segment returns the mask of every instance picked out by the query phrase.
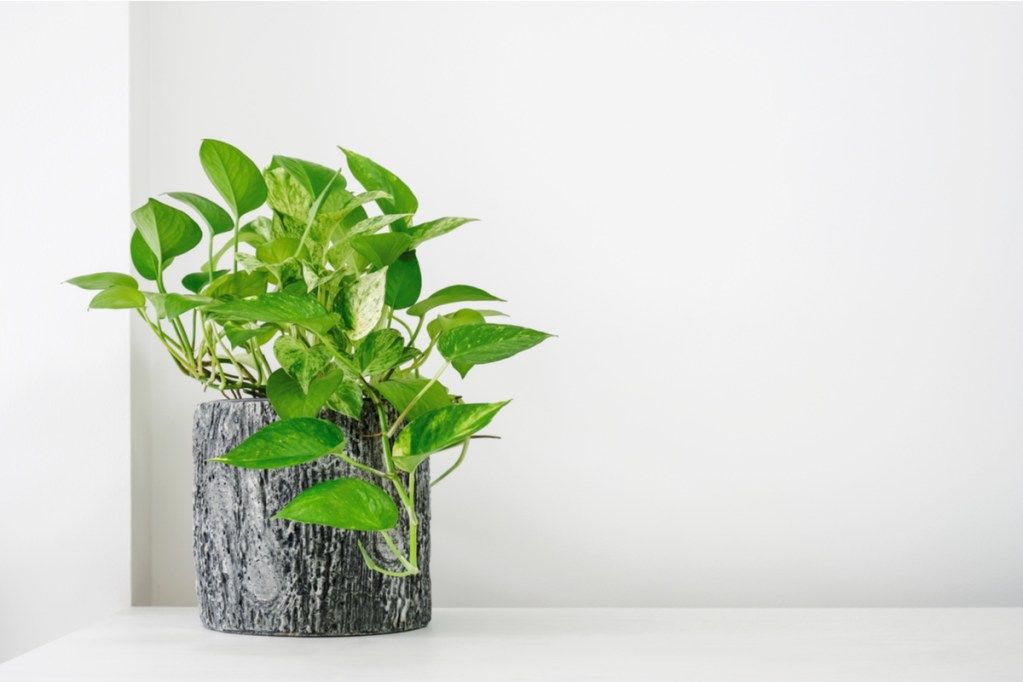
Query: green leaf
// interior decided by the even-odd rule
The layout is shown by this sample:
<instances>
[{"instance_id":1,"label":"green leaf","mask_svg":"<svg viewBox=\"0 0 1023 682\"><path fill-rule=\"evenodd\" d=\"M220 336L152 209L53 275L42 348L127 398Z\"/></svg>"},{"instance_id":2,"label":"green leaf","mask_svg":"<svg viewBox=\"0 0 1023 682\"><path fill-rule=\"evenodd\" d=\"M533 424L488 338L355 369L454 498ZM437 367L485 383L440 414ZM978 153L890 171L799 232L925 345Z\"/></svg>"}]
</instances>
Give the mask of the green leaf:
<instances>
[{"instance_id":1,"label":"green leaf","mask_svg":"<svg viewBox=\"0 0 1023 682\"><path fill-rule=\"evenodd\" d=\"M408 309L408 314L418 317L422 317L429 311L440 306L453 303L476 301L505 301L481 289L466 285L454 285L439 290L427 298L417 303Z\"/></svg>"},{"instance_id":2,"label":"green leaf","mask_svg":"<svg viewBox=\"0 0 1023 682\"><path fill-rule=\"evenodd\" d=\"M198 294L211 280L211 274L204 272L197 272L186 275L182 280L182 285L188 290ZM212 281L231 272L227 270L217 270L212 273Z\"/></svg>"},{"instance_id":3,"label":"green leaf","mask_svg":"<svg viewBox=\"0 0 1023 682\"><path fill-rule=\"evenodd\" d=\"M404 218L410 217L411 214L391 214L389 215L375 216L366 218L349 227L344 225L340 226L331 238L335 241L339 241L362 235L371 234L395 222Z\"/></svg>"},{"instance_id":4,"label":"green leaf","mask_svg":"<svg viewBox=\"0 0 1023 682\"><path fill-rule=\"evenodd\" d=\"M226 273L215 278L207 290L207 295L215 297L248 297L266 293L269 275L261 270L256 272L248 272Z\"/></svg>"},{"instance_id":5,"label":"green leaf","mask_svg":"<svg viewBox=\"0 0 1023 682\"><path fill-rule=\"evenodd\" d=\"M138 283L134 278L129 275L113 272L102 272L71 278L65 282L86 290L100 290L115 286L123 286L138 289Z\"/></svg>"},{"instance_id":6,"label":"green leaf","mask_svg":"<svg viewBox=\"0 0 1023 682\"><path fill-rule=\"evenodd\" d=\"M154 256L165 264L173 257L186 253L197 245L202 240L202 231L192 218L182 211L154 199L149 199L147 203L135 210L132 214L133 221L138 231Z\"/></svg>"},{"instance_id":7,"label":"green leaf","mask_svg":"<svg viewBox=\"0 0 1023 682\"><path fill-rule=\"evenodd\" d=\"M231 300L209 307L208 312L224 319L269 322L280 324L303 324L313 321L317 321L328 316L328 312L314 297L307 295L299 295L282 292L274 292Z\"/></svg>"},{"instance_id":8,"label":"green leaf","mask_svg":"<svg viewBox=\"0 0 1023 682\"><path fill-rule=\"evenodd\" d=\"M399 413L404 411L411 401L417 395L430 383L428 379L422 378L396 378L372 385ZM446 387L435 381L412 407L407 416L410 421L416 419L426 413L451 404L452 399Z\"/></svg>"},{"instance_id":9,"label":"green leaf","mask_svg":"<svg viewBox=\"0 0 1023 682\"><path fill-rule=\"evenodd\" d=\"M440 335L437 347L442 356L451 361L463 378L472 366L500 361L533 347L552 335L546 333L513 325L483 324L456 327Z\"/></svg>"},{"instance_id":10,"label":"green leaf","mask_svg":"<svg viewBox=\"0 0 1023 682\"><path fill-rule=\"evenodd\" d=\"M392 528L398 521L398 509L391 497L380 488L361 479L341 478L319 483L305 490L297 496L284 508L272 517L348 530L371 531L380 531Z\"/></svg>"},{"instance_id":11,"label":"green leaf","mask_svg":"<svg viewBox=\"0 0 1023 682\"><path fill-rule=\"evenodd\" d=\"M286 467L312 461L329 453L340 451L346 440L338 426L323 420L311 418L298 418L274 422L264 427L227 453L211 460L243 468L258 469L269 469Z\"/></svg>"},{"instance_id":12,"label":"green leaf","mask_svg":"<svg viewBox=\"0 0 1023 682\"><path fill-rule=\"evenodd\" d=\"M327 407L335 411L356 419L360 419L364 404L364 399L359 380L352 374L344 371L344 380L327 402Z\"/></svg>"},{"instance_id":13,"label":"green leaf","mask_svg":"<svg viewBox=\"0 0 1023 682\"><path fill-rule=\"evenodd\" d=\"M124 309L141 308L145 306L146 302L145 296L136 288L120 285L115 285L97 293L90 303L89 308L106 309Z\"/></svg>"},{"instance_id":14,"label":"green leaf","mask_svg":"<svg viewBox=\"0 0 1023 682\"><path fill-rule=\"evenodd\" d=\"M388 329L380 329L369 334L362 342L356 351L355 358L358 365L365 375L379 375L386 372L398 364L403 359L405 346L404 339L398 330Z\"/></svg>"},{"instance_id":15,"label":"green leaf","mask_svg":"<svg viewBox=\"0 0 1023 682\"><path fill-rule=\"evenodd\" d=\"M445 217L425 223L423 223L413 228L410 233L413 241L413 245L417 247L425 241L441 236L467 223L477 221L473 218Z\"/></svg>"},{"instance_id":16,"label":"green leaf","mask_svg":"<svg viewBox=\"0 0 1023 682\"><path fill-rule=\"evenodd\" d=\"M414 214L418 207L418 201L407 185L390 171L377 164L369 158L339 147L346 156L351 173L366 190L377 190L385 192L390 195L389 199L378 199L377 203L383 214L394 214L401 213ZM401 232L407 232L410 226L409 219L403 219L392 224L392 229Z\"/></svg>"},{"instance_id":17,"label":"green leaf","mask_svg":"<svg viewBox=\"0 0 1023 682\"><path fill-rule=\"evenodd\" d=\"M274 354L280 364L290 375L296 379L304 392L308 392L310 383L314 377L330 363L332 356L328 349L323 344L308 347L301 341L291 336L283 335L274 343Z\"/></svg>"},{"instance_id":18,"label":"green leaf","mask_svg":"<svg viewBox=\"0 0 1023 682\"><path fill-rule=\"evenodd\" d=\"M369 191L357 194L353 194L344 188L334 186L326 196L318 213L318 239L324 241L336 234L344 235L356 225L368 220L363 206L368 203L389 199L390 195L382 191Z\"/></svg>"},{"instance_id":19,"label":"green leaf","mask_svg":"<svg viewBox=\"0 0 1023 682\"><path fill-rule=\"evenodd\" d=\"M203 305L211 303L213 299L196 295L171 293L151 293L147 292L145 296L152 304L157 313L158 318L175 318L188 311Z\"/></svg>"},{"instance_id":20,"label":"green leaf","mask_svg":"<svg viewBox=\"0 0 1023 682\"><path fill-rule=\"evenodd\" d=\"M137 228L133 233L130 244L130 251L132 263L139 275L148 280L153 281L157 279L160 263L156 256L146 243L140 231ZM169 259L163 263L164 268L171 263L172 259Z\"/></svg>"},{"instance_id":21,"label":"green leaf","mask_svg":"<svg viewBox=\"0 0 1023 682\"><path fill-rule=\"evenodd\" d=\"M249 244L255 247L273 239L273 220L264 216L258 216L241 227L238 233L239 242Z\"/></svg>"},{"instance_id":22,"label":"green leaf","mask_svg":"<svg viewBox=\"0 0 1023 682\"><path fill-rule=\"evenodd\" d=\"M352 284L345 288L343 295L343 306L345 323L351 331L349 335L352 340L360 340L369 334L376 326L380 319L383 309L386 284L386 269L367 274Z\"/></svg>"},{"instance_id":23,"label":"green leaf","mask_svg":"<svg viewBox=\"0 0 1023 682\"><path fill-rule=\"evenodd\" d=\"M476 324L485 324L486 320L480 312L472 309L461 309L453 313L439 316L427 324L427 330L429 335L432 339L444 332L462 326Z\"/></svg>"},{"instance_id":24,"label":"green leaf","mask_svg":"<svg viewBox=\"0 0 1023 682\"><path fill-rule=\"evenodd\" d=\"M446 406L424 414L410 423L399 433L392 450L395 465L403 471L412 472L428 456L456 445L488 425L498 411L511 401L505 401L500 403L460 404Z\"/></svg>"},{"instance_id":25,"label":"green leaf","mask_svg":"<svg viewBox=\"0 0 1023 682\"><path fill-rule=\"evenodd\" d=\"M267 396L281 419L289 419L305 417L317 417L327 402L344 380L343 374L337 370L327 373L322 377L313 379L308 386L308 390L304 390L300 383L281 367L272 373L266 383Z\"/></svg>"},{"instance_id":26,"label":"green leaf","mask_svg":"<svg viewBox=\"0 0 1023 682\"><path fill-rule=\"evenodd\" d=\"M256 255L259 260L267 264L280 264L286 262L294 256L299 246L300 240L294 237L282 237L256 247Z\"/></svg>"},{"instance_id":27,"label":"green leaf","mask_svg":"<svg viewBox=\"0 0 1023 682\"><path fill-rule=\"evenodd\" d=\"M406 234L398 233L388 233L390 234L367 235L355 237L351 241L352 248L361 255L378 270L390 265L402 255L411 245L412 241Z\"/></svg>"},{"instance_id":28,"label":"green leaf","mask_svg":"<svg viewBox=\"0 0 1023 682\"><path fill-rule=\"evenodd\" d=\"M245 214L261 206L266 199L267 189L262 175L256 165L241 151L228 143L206 138L201 144L199 154L201 163L208 178L233 211L235 217L239 219Z\"/></svg>"},{"instance_id":29,"label":"green leaf","mask_svg":"<svg viewBox=\"0 0 1023 682\"><path fill-rule=\"evenodd\" d=\"M293 218L298 221L304 220L313 201L313 194L307 189L283 167L269 168L264 175L264 180L267 187L267 204L276 212Z\"/></svg>"},{"instance_id":30,"label":"green leaf","mask_svg":"<svg viewBox=\"0 0 1023 682\"><path fill-rule=\"evenodd\" d=\"M277 329L271 325L262 325L254 327L246 327L233 323L228 322L223 326L226 336L233 347L237 348L244 345L251 340L255 340L257 346L261 346L268 342L277 333Z\"/></svg>"},{"instance_id":31,"label":"green leaf","mask_svg":"<svg viewBox=\"0 0 1023 682\"><path fill-rule=\"evenodd\" d=\"M337 182L343 188L345 184L344 178L334 179L339 174L336 170L311 162L291 157L274 155L268 170L276 168L283 168L313 197L320 195L332 182Z\"/></svg>"},{"instance_id":32,"label":"green leaf","mask_svg":"<svg viewBox=\"0 0 1023 682\"><path fill-rule=\"evenodd\" d=\"M403 254L388 267L385 292L385 304L397 310L404 309L415 303L421 293L422 285L422 279L420 267L415 251L410 251Z\"/></svg>"},{"instance_id":33,"label":"green leaf","mask_svg":"<svg viewBox=\"0 0 1023 682\"><path fill-rule=\"evenodd\" d=\"M219 234L230 232L234 225L230 214L217 203L198 194L186 192L168 192L169 196L193 208L203 219L213 234Z\"/></svg>"}]
</instances>

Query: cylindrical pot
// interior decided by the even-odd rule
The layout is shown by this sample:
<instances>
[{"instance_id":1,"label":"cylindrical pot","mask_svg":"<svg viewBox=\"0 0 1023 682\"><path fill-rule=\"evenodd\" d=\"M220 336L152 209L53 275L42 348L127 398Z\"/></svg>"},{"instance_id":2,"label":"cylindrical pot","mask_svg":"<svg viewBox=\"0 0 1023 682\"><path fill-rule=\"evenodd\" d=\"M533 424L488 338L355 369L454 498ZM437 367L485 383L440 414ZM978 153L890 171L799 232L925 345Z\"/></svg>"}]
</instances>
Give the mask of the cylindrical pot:
<instances>
[{"instance_id":1,"label":"cylindrical pot","mask_svg":"<svg viewBox=\"0 0 1023 682\"><path fill-rule=\"evenodd\" d=\"M193 434L194 478L194 550L197 590L202 624L212 630L235 633L296 636L336 636L393 633L426 627L431 617L429 562L430 537L429 476L428 461L417 468L416 507L419 523L418 541L419 575L393 578L367 568L356 541L360 539L378 566L395 571L403 570L379 533L349 531L270 518L302 491L317 483L340 477L355 477L377 484L392 495L401 512L392 539L407 557L408 518L391 484L330 455L306 464L280 469L262 470L242 469L208 460L222 455L278 417L269 402L260 398L205 402L196 409ZM355 460L381 470L384 466L376 409L367 404L360 421L326 410L320 417L336 423L347 437L347 453Z\"/></svg>"}]
</instances>

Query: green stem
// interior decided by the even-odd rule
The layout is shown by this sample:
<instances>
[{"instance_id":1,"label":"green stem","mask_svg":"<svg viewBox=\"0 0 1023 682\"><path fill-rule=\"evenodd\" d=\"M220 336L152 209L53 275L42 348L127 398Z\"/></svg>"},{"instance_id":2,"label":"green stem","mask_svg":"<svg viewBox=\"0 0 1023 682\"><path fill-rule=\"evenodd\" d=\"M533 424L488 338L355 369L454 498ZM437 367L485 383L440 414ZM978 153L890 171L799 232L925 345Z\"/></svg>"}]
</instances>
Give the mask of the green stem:
<instances>
[{"instance_id":1,"label":"green stem","mask_svg":"<svg viewBox=\"0 0 1023 682\"><path fill-rule=\"evenodd\" d=\"M470 443L470 439L466 439L464 442L460 453L454 464L443 473L431 482L430 487L432 488L435 486L459 467L465 459Z\"/></svg>"},{"instance_id":2,"label":"green stem","mask_svg":"<svg viewBox=\"0 0 1023 682\"><path fill-rule=\"evenodd\" d=\"M401 572L391 571L383 568L376 564L369 555L362 543L359 539L357 543L364 560L366 564L369 568L382 574L394 577L404 577L416 574L419 570L408 570Z\"/></svg>"},{"instance_id":3,"label":"green stem","mask_svg":"<svg viewBox=\"0 0 1023 682\"><path fill-rule=\"evenodd\" d=\"M136 310L140 315L164 346L179 367L182 372L190 376L196 376L191 372L186 360L175 352L171 345L171 340L167 338L162 329L152 322L141 307Z\"/></svg>"},{"instance_id":4,"label":"green stem","mask_svg":"<svg viewBox=\"0 0 1023 682\"><path fill-rule=\"evenodd\" d=\"M418 370L427 360L437 342L437 338L434 338L423 352L406 370L407 371Z\"/></svg>"},{"instance_id":5,"label":"green stem","mask_svg":"<svg viewBox=\"0 0 1023 682\"><path fill-rule=\"evenodd\" d=\"M237 360L229 348L229 344L224 342L224 339L217 334L214 329L214 334L216 339L220 344L231 363L235 366L238 376L241 377L244 375L254 382L258 381L246 367Z\"/></svg>"},{"instance_id":6,"label":"green stem","mask_svg":"<svg viewBox=\"0 0 1023 682\"><path fill-rule=\"evenodd\" d=\"M390 479L392 475L356 461L352 458L342 452L334 452L333 454L352 466L356 468L378 476L383 478Z\"/></svg>"},{"instance_id":7,"label":"green stem","mask_svg":"<svg viewBox=\"0 0 1023 682\"><path fill-rule=\"evenodd\" d=\"M217 343L212 325L207 325L204 320L203 327L205 344L208 349L211 360L211 369L216 371L211 373L207 384L212 382L216 374L219 374L220 379L219 384L219 389L223 391L226 387L227 383L227 379L216 350Z\"/></svg>"},{"instance_id":8,"label":"green stem","mask_svg":"<svg viewBox=\"0 0 1023 682\"><path fill-rule=\"evenodd\" d=\"M407 570L417 574L418 570L417 567L413 564L413 560L405 559L402 555L390 536L389 531L379 531L384 538L386 543L394 556ZM410 559L411 559L413 553L410 548Z\"/></svg>"},{"instance_id":9,"label":"green stem","mask_svg":"<svg viewBox=\"0 0 1023 682\"><path fill-rule=\"evenodd\" d=\"M375 405L377 411L381 434L381 440L384 457L385 471L389 474L393 474L395 469L392 461L390 438L386 435L387 425L387 421L383 406L377 401Z\"/></svg>"},{"instance_id":10,"label":"green stem","mask_svg":"<svg viewBox=\"0 0 1023 682\"><path fill-rule=\"evenodd\" d=\"M207 265L208 269L208 284L212 284L214 267L213 259L214 251L214 234L211 228L208 243L208 261Z\"/></svg>"},{"instance_id":11,"label":"green stem","mask_svg":"<svg viewBox=\"0 0 1023 682\"><path fill-rule=\"evenodd\" d=\"M412 328L400 318L392 315L392 320L397 322L408 332L410 336L413 334Z\"/></svg>"},{"instance_id":12,"label":"green stem","mask_svg":"<svg viewBox=\"0 0 1023 682\"><path fill-rule=\"evenodd\" d=\"M236 242L233 240L228 240L211 258L211 260L208 266L211 272L216 270L216 266L221 258L227 253Z\"/></svg>"},{"instance_id":13,"label":"green stem","mask_svg":"<svg viewBox=\"0 0 1023 682\"><path fill-rule=\"evenodd\" d=\"M410 518L410 524L418 525L418 518L415 509L414 501L405 488L395 471L391 449L390 438L386 433L383 433L386 428L386 417L384 413L382 404L377 401L376 404L381 431L381 441L383 449L386 472L392 475L391 480Z\"/></svg>"},{"instance_id":14,"label":"green stem","mask_svg":"<svg viewBox=\"0 0 1023 682\"><path fill-rule=\"evenodd\" d=\"M433 378L419 391L398 416L386 432L388 438L393 437L401 423L415 405L438 380L441 375L450 365L450 361L445 361Z\"/></svg>"},{"instance_id":15,"label":"green stem","mask_svg":"<svg viewBox=\"0 0 1023 682\"><path fill-rule=\"evenodd\" d=\"M234 255L232 272L236 274L238 270L239 239L240 221L240 217L236 215L233 230L233 251Z\"/></svg>"},{"instance_id":16,"label":"green stem","mask_svg":"<svg viewBox=\"0 0 1023 682\"><path fill-rule=\"evenodd\" d=\"M412 334L409 344L410 346L414 342L421 330L425 319L425 312L424 315L420 316L415 330Z\"/></svg>"},{"instance_id":17,"label":"green stem","mask_svg":"<svg viewBox=\"0 0 1023 682\"><path fill-rule=\"evenodd\" d=\"M418 523L418 517L414 512L416 479L417 474L414 469L409 475L408 492L412 505L413 511L410 515L409 538L409 562L413 568L418 568L417 555Z\"/></svg>"}]
</instances>

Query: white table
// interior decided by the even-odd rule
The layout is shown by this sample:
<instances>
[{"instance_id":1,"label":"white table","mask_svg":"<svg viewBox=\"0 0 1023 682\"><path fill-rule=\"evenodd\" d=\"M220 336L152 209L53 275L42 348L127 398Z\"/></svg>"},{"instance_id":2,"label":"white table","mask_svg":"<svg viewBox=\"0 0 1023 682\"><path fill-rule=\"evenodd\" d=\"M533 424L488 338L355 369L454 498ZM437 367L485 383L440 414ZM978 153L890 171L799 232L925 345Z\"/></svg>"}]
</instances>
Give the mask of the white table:
<instances>
[{"instance_id":1,"label":"white table","mask_svg":"<svg viewBox=\"0 0 1023 682\"><path fill-rule=\"evenodd\" d=\"M194 608L132 608L0 665L0 680L180 680L184 681L263 680L302 682L309 680L434 682L528 680L716 681L861 682L1023 681L1023 609L437 609L429 629L389 636L317 639L256 637L212 633L200 627Z\"/></svg>"}]
</instances>

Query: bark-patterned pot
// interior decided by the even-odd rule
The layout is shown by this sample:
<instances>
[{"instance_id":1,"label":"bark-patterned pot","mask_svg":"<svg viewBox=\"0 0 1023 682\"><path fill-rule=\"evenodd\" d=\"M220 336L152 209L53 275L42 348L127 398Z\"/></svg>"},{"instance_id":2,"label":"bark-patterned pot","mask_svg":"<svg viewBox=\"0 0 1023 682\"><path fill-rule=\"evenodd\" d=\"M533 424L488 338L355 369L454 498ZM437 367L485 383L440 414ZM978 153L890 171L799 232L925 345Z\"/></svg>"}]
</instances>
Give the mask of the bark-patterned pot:
<instances>
[{"instance_id":1,"label":"bark-patterned pot","mask_svg":"<svg viewBox=\"0 0 1023 682\"><path fill-rule=\"evenodd\" d=\"M284 520L271 520L271 516L311 485L341 476L359 478L381 486L393 497L400 510L400 520L391 537L407 557L408 518L392 485L331 455L300 466L270 470L241 469L207 460L223 454L278 417L269 402L261 398L205 402L196 409L193 434L194 478L194 550L197 590L202 624L213 631L264 635L335 636L393 633L426 627L431 617L428 461L417 468L416 507L419 520L418 547L420 574L403 578L387 576L367 568L356 542L360 537L376 564L390 570L402 571L379 533L348 531ZM347 452L353 459L378 469L384 469L382 449L378 435L380 428L375 408L367 404L359 421L326 410L321 416L339 425L347 440Z\"/></svg>"}]
</instances>

